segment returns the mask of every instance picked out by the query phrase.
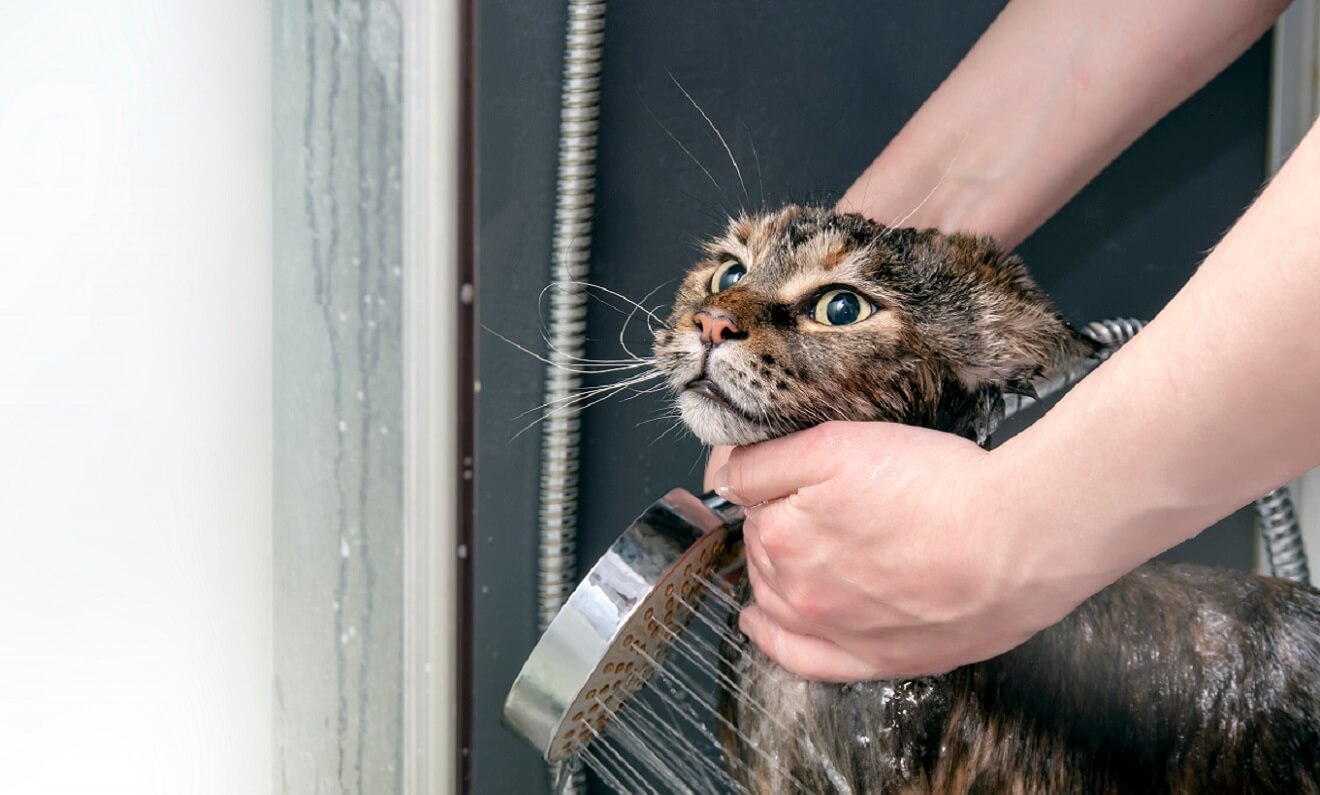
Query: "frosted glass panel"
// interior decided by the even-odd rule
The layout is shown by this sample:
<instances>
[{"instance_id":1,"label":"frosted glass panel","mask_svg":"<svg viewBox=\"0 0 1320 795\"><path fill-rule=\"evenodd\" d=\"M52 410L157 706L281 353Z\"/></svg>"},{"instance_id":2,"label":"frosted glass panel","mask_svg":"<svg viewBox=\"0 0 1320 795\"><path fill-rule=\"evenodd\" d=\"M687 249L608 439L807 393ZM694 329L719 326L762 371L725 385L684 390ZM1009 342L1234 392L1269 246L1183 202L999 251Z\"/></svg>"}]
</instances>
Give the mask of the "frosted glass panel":
<instances>
[{"instance_id":1,"label":"frosted glass panel","mask_svg":"<svg viewBox=\"0 0 1320 795\"><path fill-rule=\"evenodd\" d=\"M278 793L394 793L402 788L402 561L401 174L400 15L397 3L312 0L274 2L274 600L274 790Z\"/></svg>"}]
</instances>

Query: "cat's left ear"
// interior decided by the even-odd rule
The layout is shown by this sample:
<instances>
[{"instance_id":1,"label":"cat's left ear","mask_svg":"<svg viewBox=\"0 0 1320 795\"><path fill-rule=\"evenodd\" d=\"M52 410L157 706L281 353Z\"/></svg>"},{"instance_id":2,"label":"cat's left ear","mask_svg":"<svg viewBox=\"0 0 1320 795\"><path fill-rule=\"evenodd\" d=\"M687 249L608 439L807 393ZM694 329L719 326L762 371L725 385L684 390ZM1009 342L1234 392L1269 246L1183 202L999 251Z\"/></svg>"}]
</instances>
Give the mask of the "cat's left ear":
<instances>
[{"instance_id":1,"label":"cat's left ear","mask_svg":"<svg viewBox=\"0 0 1320 795\"><path fill-rule=\"evenodd\" d=\"M1097 356L1102 347L1088 336L1077 331L1061 317L1048 297L1032 279L1019 258L999 251L984 241L964 241L964 245L980 243L979 254L961 274L965 278L966 296L972 308L971 339L960 340L959 355L953 357L955 373L970 388L995 385L1007 393L1032 394L1032 382L1066 368L1080 360Z\"/></svg>"},{"instance_id":2,"label":"cat's left ear","mask_svg":"<svg viewBox=\"0 0 1320 795\"><path fill-rule=\"evenodd\" d=\"M998 381L1005 393L1037 397L1033 381L1048 378L1084 360L1097 357L1104 347L1090 337L1079 332L1057 315L1048 316L1035 312L1026 312L1016 318L1008 318L999 328L998 339L990 346L994 352L992 374L984 368L971 368L959 375L972 383L984 384L992 380Z\"/></svg>"}]
</instances>

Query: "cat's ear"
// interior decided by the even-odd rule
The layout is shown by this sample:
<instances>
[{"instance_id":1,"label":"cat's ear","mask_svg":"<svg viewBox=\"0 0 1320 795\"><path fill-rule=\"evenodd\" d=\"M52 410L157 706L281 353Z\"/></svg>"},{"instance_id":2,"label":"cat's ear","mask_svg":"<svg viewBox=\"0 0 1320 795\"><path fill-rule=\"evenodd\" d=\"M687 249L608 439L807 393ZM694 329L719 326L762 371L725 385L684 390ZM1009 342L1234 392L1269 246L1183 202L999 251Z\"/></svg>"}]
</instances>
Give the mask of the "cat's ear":
<instances>
[{"instance_id":1,"label":"cat's ear","mask_svg":"<svg viewBox=\"0 0 1320 795\"><path fill-rule=\"evenodd\" d=\"M971 310L965 316L965 332L954 346L956 353L950 357L956 374L968 388L995 386L1006 392L1025 393L1035 379L1048 376L1082 359L1096 356L1100 349L1098 343L1076 330L1061 318L1048 297L1035 283L1018 257L1004 253L989 240L954 237L954 241L962 255L954 282L963 290L963 306Z\"/></svg>"},{"instance_id":2,"label":"cat's ear","mask_svg":"<svg viewBox=\"0 0 1320 795\"><path fill-rule=\"evenodd\" d=\"M974 366L963 367L957 374L968 386L984 386L997 383L1005 393L1036 397L1034 383L1038 379L1049 378L1072 367L1080 361L1097 357L1103 348L1099 343L1074 329L1059 317L1033 312L1025 312L1015 317L1010 315L993 324L985 341L989 354Z\"/></svg>"}]
</instances>

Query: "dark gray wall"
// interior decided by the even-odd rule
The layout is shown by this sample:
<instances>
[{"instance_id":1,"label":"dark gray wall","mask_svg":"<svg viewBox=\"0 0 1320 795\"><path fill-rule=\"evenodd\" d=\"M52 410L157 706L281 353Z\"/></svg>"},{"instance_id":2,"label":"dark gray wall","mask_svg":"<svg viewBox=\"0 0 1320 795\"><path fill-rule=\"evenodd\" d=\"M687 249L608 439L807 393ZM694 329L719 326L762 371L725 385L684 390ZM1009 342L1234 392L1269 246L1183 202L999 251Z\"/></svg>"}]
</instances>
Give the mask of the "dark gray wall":
<instances>
[{"instance_id":1,"label":"dark gray wall","mask_svg":"<svg viewBox=\"0 0 1320 795\"><path fill-rule=\"evenodd\" d=\"M719 227L724 214L748 203L721 146L669 76L680 82L718 125L742 168L751 202L833 201L953 67L1002 6L1001 2L681 2L612 4L607 23L598 209L593 281L637 298L680 274L693 258L695 240ZM1211 85L1158 125L1020 249L1034 273L1071 319L1153 315L1187 278L1204 252L1248 203L1263 178L1269 46L1260 43ZM493 0L478 7L479 309L481 323L539 351L537 295L548 280L563 10L560 3ZM535 361L488 334L479 339L478 501L476 571L474 790L483 793L531 792L542 778L539 759L498 723L503 696L535 639L534 592L538 431L513 436L531 418L518 416L541 402L541 369ZM694 440L665 430L662 401L646 396L589 410L584 422L581 556L590 562L649 501L675 485L699 486L702 452ZM1227 565L1248 566L1251 552L1250 524L1242 516L1198 538L1178 555ZM599 304L593 308L593 353L606 359L619 356L617 314ZM665 128L712 172L719 190L669 136ZM643 326L627 338L645 348ZM668 301L663 287L653 301Z\"/></svg>"}]
</instances>

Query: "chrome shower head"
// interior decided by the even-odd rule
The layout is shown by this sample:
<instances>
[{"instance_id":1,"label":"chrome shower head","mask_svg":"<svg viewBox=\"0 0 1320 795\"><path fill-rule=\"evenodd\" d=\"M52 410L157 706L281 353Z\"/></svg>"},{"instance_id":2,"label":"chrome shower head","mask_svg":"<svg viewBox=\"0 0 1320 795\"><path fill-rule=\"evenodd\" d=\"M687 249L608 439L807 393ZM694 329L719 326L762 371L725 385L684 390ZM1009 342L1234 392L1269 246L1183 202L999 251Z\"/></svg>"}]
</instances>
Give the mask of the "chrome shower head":
<instances>
[{"instance_id":1,"label":"chrome shower head","mask_svg":"<svg viewBox=\"0 0 1320 795\"><path fill-rule=\"evenodd\" d=\"M504 703L505 722L544 754L549 762L566 758L603 731L613 716L649 679L687 623L725 557L731 529L741 529L742 509L711 493L699 498L682 489L674 489L646 510L597 561L548 626L517 677Z\"/></svg>"}]
</instances>

